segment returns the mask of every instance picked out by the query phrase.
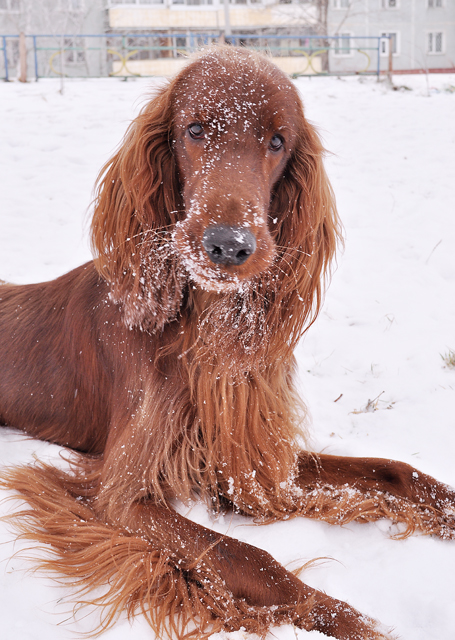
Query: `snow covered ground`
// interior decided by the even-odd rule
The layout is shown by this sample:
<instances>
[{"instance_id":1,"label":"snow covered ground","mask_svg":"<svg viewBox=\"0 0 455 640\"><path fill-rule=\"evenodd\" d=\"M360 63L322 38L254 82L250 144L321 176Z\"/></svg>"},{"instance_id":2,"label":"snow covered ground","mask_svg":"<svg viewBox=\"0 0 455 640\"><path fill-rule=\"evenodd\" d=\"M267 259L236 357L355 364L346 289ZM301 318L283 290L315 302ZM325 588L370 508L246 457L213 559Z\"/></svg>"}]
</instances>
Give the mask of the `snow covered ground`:
<instances>
[{"instance_id":1,"label":"snow covered ground","mask_svg":"<svg viewBox=\"0 0 455 640\"><path fill-rule=\"evenodd\" d=\"M440 355L455 347L455 104L455 75L429 77L395 77L396 83L410 88L392 92L372 79L315 78L298 80L308 116L319 128L332 155L326 161L346 230L346 249L340 259L320 317L298 349L302 391L312 413L314 446L329 453L391 457L403 460L455 486L455 370L445 367ZM43 80L36 84L0 84L0 278L21 283L51 279L90 258L86 237L87 210L97 172L119 142L129 122L146 99L151 81L104 80L67 82L63 97L57 80ZM455 636L455 544L418 536L400 542L390 539L390 522L340 528L302 519L261 527L239 517L225 516L213 522L202 505L193 506L191 518L265 549L290 568L319 556L327 560L306 572L303 579L393 627L403 640L453 640ZM0 523L0 637L9 640L66 640L90 629L97 614L73 621L70 591L47 578L26 572L30 565L13 554L21 548L4 524ZM0 430L0 466L31 461L35 453L39 458L56 459L58 447L26 439L15 432ZM102 636L107 640L141 640L152 636L141 617L131 625L124 619ZM269 637L284 640L323 637L283 626ZM247 636L239 632L225 636L237 640ZM372 399L375 411L361 412ZM10 507L2 503L1 515Z\"/></svg>"}]
</instances>

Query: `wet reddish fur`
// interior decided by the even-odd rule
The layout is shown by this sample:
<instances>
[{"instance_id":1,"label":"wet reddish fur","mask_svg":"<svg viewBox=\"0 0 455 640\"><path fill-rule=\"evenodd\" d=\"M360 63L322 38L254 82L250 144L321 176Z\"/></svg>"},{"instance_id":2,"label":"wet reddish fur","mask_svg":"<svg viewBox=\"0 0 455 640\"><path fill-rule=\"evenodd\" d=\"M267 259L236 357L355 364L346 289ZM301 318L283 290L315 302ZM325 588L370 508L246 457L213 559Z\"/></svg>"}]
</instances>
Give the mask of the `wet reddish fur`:
<instances>
[{"instance_id":1,"label":"wet reddish fur","mask_svg":"<svg viewBox=\"0 0 455 640\"><path fill-rule=\"evenodd\" d=\"M237 48L219 48L199 56L151 101L129 128L123 144L101 173L92 227L95 260L51 282L25 286L0 286L0 422L75 450L67 473L43 464L13 469L3 475L3 484L29 504L14 520L24 538L50 545L50 556L40 564L79 586L79 601L99 604L103 611L101 629L112 624L121 612L144 614L159 636L167 630L181 638L187 634L199 637L219 629L246 629L263 635L271 624L291 622L305 629L316 629L341 640L386 639L392 636L349 606L306 586L265 552L192 523L173 511L169 501L176 496L184 500L197 492L216 509L231 508L264 521L303 515L336 524L388 517L404 524L402 536L416 529L452 539L454 492L401 462L308 454L302 451L304 409L295 393L293 348L319 311L324 278L340 237L333 195L322 164L323 149L314 128L306 121L298 95L289 80L268 60ZM247 225L256 235L258 250L243 266L213 266L201 248L201 234L215 219L224 224ZM189 139L187 126L202 121L208 134L202 146ZM285 148L272 155L267 143L278 130L285 138ZM249 111L236 120L238 104Z\"/></svg>"}]
</instances>

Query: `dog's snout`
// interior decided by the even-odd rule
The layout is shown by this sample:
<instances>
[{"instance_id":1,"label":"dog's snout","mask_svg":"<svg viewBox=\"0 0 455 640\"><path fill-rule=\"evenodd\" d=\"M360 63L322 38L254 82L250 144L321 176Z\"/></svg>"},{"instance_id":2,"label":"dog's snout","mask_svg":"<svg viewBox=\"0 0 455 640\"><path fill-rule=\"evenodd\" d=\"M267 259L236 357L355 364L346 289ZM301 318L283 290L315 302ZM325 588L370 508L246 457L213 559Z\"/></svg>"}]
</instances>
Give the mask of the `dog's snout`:
<instances>
[{"instance_id":1,"label":"dog's snout","mask_svg":"<svg viewBox=\"0 0 455 640\"><path fill-rule=\"evenodd\" d=\"M243 265L256 250L256 239L253 233L248 229L236 226L217 225L208 227L203 234L202 243L204 248L212 262L216 264L227 265Z\"/></svg>"}]
</instances>

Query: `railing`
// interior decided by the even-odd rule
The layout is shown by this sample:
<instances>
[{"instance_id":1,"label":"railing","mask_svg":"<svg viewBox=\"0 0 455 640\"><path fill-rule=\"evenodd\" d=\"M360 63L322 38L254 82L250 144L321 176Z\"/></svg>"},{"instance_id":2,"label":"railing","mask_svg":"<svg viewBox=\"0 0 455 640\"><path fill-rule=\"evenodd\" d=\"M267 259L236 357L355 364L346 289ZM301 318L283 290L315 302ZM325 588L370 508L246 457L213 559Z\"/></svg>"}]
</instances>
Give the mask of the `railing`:
<instances>
[{"instance_id":1,"label":"railing","mask_svg":"<svg viewBox=\"0 0 455 640\"><path fill-rule=\"evenodd\" d=\"M21 50L26 58L21 60L22 75L32 76L37 80L44 77L100 77L113 76L125 78L132 76L143 77L162 75L170 75L182 65L186 56L200 47L223 40L223 33L179 33L130 34L28 35L22 36L24 46L19 47L19 35L0 35L0 78L8 81L14 77L12 70L17 69ZM386 49L383 43L388 38L361 36L278 35L259 35L237 33L226 38L230 43L265 52L277 58L277 63L292 76L309 75L380 75L381 65Z\"/></svg>"}]
</instances>

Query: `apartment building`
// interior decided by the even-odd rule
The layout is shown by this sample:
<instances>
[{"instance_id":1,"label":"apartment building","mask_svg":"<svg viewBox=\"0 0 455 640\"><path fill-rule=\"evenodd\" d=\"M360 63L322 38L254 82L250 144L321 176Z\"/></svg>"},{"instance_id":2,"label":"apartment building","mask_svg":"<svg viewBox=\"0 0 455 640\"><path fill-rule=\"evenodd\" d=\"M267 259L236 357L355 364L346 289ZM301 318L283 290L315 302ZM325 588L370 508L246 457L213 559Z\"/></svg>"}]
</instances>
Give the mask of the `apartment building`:
<instances>
[{"instance_id":1,"label":"apartment building","mask_svg":"<svg viewBox=\"0 0 455 640\"><path fill-rule=\"evenodd\" d=\"M356 41L356 36L376 36L389 35L392 39L381 41L380 56L386 60L389 55L389 42L392 49L392 63L394 71L419 71L455 70L455 0L329 0L328 23L328 30L330 34L343 36L337 47L333 47L330 53L330 67L332 71L343 70L352 67L354 58L361 56L365 59L361 44ZM383 68L386 66L384 59Z\"/></svg>"},{"instance_id":2,"label":"apartment building","mask_svg":"<svg viewBox=\"0 0 455 640\"><path fill-rule=\"evenodd\" d=\"M237 43L267 48L271 53L280 57L279 62L288 73L320 73L374 72L377 68L387 70L391 46L393 71L450 70L455 68L455 0L231 0L226 6L223 0L39 0L0 0L0 34L48 34L47 41L41 36L38 42L27 38L28 66L40 69L40 75L64 74L69 76L86 75L170 75L184 63L184 54L199 45L222 39L225 34L234 34ZM11 74L19 58L18 38L5 40ZM338 37L330 40L313 40L308 37L318 34ZM278 36L287 36L286 41L279 40ZM378 39L387 34L391 39ZM96 38L94 34L102 34L104 38ZM366 41L365 35L376 39ZM155 38L144 37L154 33Z\"/></svg>"}]
</instances>

